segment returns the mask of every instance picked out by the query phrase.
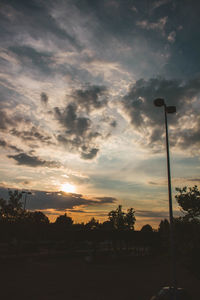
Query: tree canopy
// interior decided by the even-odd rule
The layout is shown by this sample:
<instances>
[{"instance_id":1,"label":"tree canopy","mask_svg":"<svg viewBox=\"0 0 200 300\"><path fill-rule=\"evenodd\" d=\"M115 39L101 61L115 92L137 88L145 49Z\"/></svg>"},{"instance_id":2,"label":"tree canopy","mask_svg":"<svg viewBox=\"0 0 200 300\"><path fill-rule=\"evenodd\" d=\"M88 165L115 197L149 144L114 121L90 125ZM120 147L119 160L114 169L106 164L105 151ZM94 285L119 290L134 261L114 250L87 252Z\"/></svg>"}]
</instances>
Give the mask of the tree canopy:
<instances>
[{"instance_id":1,"label":"tree canopy","mask_svg":"<svg viewBox=\"0 0 200 300\"><path fill-rule=\"evenodd\" d=\"M135 212L133 208L128 209L126 214L124 211L123 213L122 207L123 206L119 205L116 210L113 210L109 212L108 216L113 228L119 230L129 229L134 229L134 225L136 220L135 216Z\"/></svg>"},{"instance_id":2,"label":"tree canopy","mask_svg":"<svg viewBox=\"0 0 200 300\"><path fill-rule=\"evenodd\" d=\"M72 218L68 216L67 215L66 213L63 215L58 216L55 222L56 224L63 225L70 227L72 226L73 222Z\"/></svg>"},{"instance_id":3,"label":"tree canopy","mask_svg":"<svg viewBox=\"0 0 200 300\"><path fill-rule=\"evenodd\" d=\"M188 221L191 221L200 222L200 191L199 191L197 186L195 185L196 186L187 188L186 186L182 188L176 188L176 190L178 193L175 197L178 203L181 210L184 214L184 219Z\"/></svg>"},{"instance_id":4,"label":"tree canopy","mask_svg":"<svg viewBox=\"0 0 200 300\"><path fill-rule=\"evenodd\" d=\"M0 217L1 221L15 222L22 218L23 218L23 212L21 198L22 200L22 193L17 190L13 191L10 190L8 191L9 195L9 200L7 201L2 198L0 200Z\"/></svg>"},{"instance_id":5,"label":"tree canopy","mask_svg":"<svg viewBox=\"0 0 200 300\"><path fill-rule=\"evenodd\" d=\"M147 224L145 225L141 228L141 232L149 232L147 233L152 232L153 232L153 229L151 225Z\"/></svg>"}]
</instances>

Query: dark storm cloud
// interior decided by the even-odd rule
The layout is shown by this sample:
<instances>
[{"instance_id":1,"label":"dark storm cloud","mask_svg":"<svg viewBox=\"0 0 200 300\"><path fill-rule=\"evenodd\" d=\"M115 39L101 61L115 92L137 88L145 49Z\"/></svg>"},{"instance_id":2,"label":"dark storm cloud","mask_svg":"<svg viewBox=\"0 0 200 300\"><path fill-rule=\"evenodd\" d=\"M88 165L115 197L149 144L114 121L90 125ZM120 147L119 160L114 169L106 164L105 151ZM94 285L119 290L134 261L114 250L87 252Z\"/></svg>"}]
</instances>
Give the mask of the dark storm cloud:
<instances>
[{"instance_id":1,"label":"dark storm cloud","mask_svg":"<svg viewBox=\"0 0 200 300\"><path fill-rule=\"evenodd\" d=\"M75 208L75 210L77 206L99 206L112 203L116 200L115 198L107 197L103 197L99 198L89 199L80 194L60 192L47 192L43 191L31 190L32 194L28 197L28 209L39 210L50 209L54 209L59 211L62 210L71 210ZM2 188L0 188L0 197L3 197L4 199L8 199L8 189ZM78 212L77 210L74 212Z\"/></svg>"},{"instance_id":2,"label":"dark storm cloud","mask_svg":"<svg viewBox=\"0 0 200 300\"><path fill-rule=\"evenodd\" d=\"M153 101L156 98L165 98L167 105L174 105L177 107L177 111L176 115L169 116L169 124L173 126L170 133L172 145L183 148L198 145L200 141L199 134L200 130L199 107L193 108L193 105L197 104L197 99L200 94L200 80L199 78L184 82L176 80L169 80L158 78L156 79L150 79L146 81L142 79L137 81L130 89L128 94L123 99L122 104L126 113L129 115L131 123L135 129L144 139L146 145L154 147L155 143L159 143L161 141L163 133L163 127L164 119L163 112L154 106ZM187 117L191 119L193 115L193 124L192 128L187 128L185 129L179 128L179 124L183 118Z\"/></svg>"},{"instance_id":3,"label":"dark storm cloud","mask_svg":"<svg viewBox=\"0 0 200 300\"><path fill-rule=\"evenodd\" d=\"M88 88L84 89L79 89L74 91L72 95L72 96L78 105L85 109L89 112L94 109L99 109L107 105L107 89L103 86L97 86L93 85L95 86L89 86Z\"/></svg>"},{"instance_id":4,"label":"dark storm cloud","mask_svg":"<svg viewBox=\"0 0 200 300\"><path fill-rule=\"evenodd\" d=\"M89 159L93 159L97 154L99 150L100 149L92 148L91 151L90 149L88 153L86 148L86 151L81 153L81 157L86 160Z\"/></svg>"},{"instance_id":5,"label":"dark storm cloud","mask_svg":"<svg viewBox=\"0 0 200 300\"><path fill-rule=\"evenodd\" d=\"M63 46L66 45L65 41L67 41L69 48L74 49L72 48L80 49L80 46L75 37L71 33L64 29L60 27L56 21L51 14L51 9L54 2L48 1L47 5L45 2L32 0L28 1L2 0L1 19L1 24L2 32L6 31L6 39L16 39L16 36L21 35L25 35L29 34L32 38L37 39L39 38L44 39L48 38L63 42Z\"/></svg>"},{"instance_id":6,"label":"dark storm cloud","mask_svg":"<svg viewBox=\"0 0 200 300\"><path fill-rule=\"evenodd\" d=\"M34 126L33 126L29 129L31 130L19 131L14 128L10 130L10 133L15 136L19 137L25 141L40 141L40 142L49 144L53 142L51 142L51 137L47 135L46 136L42 133Z\"/></svg>"},{"instance_id":7,"label":"dark storm cloud","mask_svg":"<svg viewBox=\"0 0 200 300\"><path fill-rule=\"evenodd\" d=\"M46 93L42 92L40 96L41 98L41 102L46 105L48 102L48 95Z\"/></svg>"},{"instance_id":8,"label":"dark storm cloud","mask_svg":"<svg viewBox=\"0 0 200 300\"><path fill-rule=\"evenodd\" d=\"M74 149L79 152L82 159L89 160L95 158L99 150L97 143L97 138L104 138L102 134L96 130L97 124L92 123L92 118L91 116L92 112L98 113L98 110L107 106L108 98L108 90L104 86L90 85L85 87L85 88L74 90L70 96L73 100L73 102L68 103L65 108L54 107L54 113L55 117L59 122L62 126L64 131L57 136L57 140L64 145L69 148ZM111 126L115 127L116 123L111 124ZM109 117L109 123L111 120Z\"/></svg>"},{"instance_id":9,"label":"dark storm cloud","mask_svg":"<svg viewBox=\"0 0 200 300\"><path fill-rule=\"evenodd\" d=\"M170 31L176 33L175 43L171 49L171 54L167 63L164 67L164 71L167 76L179 78L190 78L195 76L199 74L200 56L200 48L199 31L198 29L200 25L199 13L200 9L200 2L195 0L188 1L186 0L181 1L172 1L173 6L173 10L169 11L170 18L168 24ZM186 13L188 17L186 19Z\"/></svg>"},{"instance_id":10,"label":"dark storm cloud","mask_svg":"<svg viewBox=\"0 0 200 300\"><path fill-rule=\"evenodd\" d=\"M7 143L3 140L0 140L0 146L4 148L8 147L7 146Z\"/></svg>"},{"instance_id":11,"label":"dark storm cloud","mask_svg":"<svg viewBox=\"0 0 200 300\"><path fill-rule=\"evenodd\" d=\"M36 156L31 156L25 153L20 153L16 155L8 155L8 158L10 158L14 159L17 163L19 165L23 165L33 167L46 167L53 168L58 167L61 165L57 162L53 161L49 161L43 160Z\"/></svg>"},{"instance_id":12,"label":"dark storm cloud","mask_svg":"<svg viewBox=\"0 0 200 300\"><path fill-rule=\"evenodd\" d=\"M118 121L114 120L112 122L111 120L110 126L114 128L117 126L117 122Z\"/></svg>"},{"instance_id":13,"label":"dark storm cloud","mask_svg":"<svg viewBox=\"0 0 200 300\"><path fill-rule=\"evenodd\" d=\"M5 140L1 139L0 140L0 147L8 149L11 149L17 152L21 152L23 150L11 144L6 142Z\"/></svg>"},{"instance_id":14,"label":"dark storm cloud","mask_svg":"<svg viewBox=\"0 0 200 300\"><path fill-rule=\"evenodd\" d=\"M39 52L32 48L27 46L13 46L9 47L10 52L15 54L23 65L23 67L26 66L29 68L36 68L40 70L40 74L43 73L46 75L47 75L52 71L50 67L49 66L51 62L51 55L47 53L43 52Z\"/></svg>"},{"instance_id":15,"label":"dark storm cloud","mask_svg":"<svg viewBox=\"0 0 200 300\"><path fill-rule=\"evenodd\" d=\"M97 197L96 199L100 201L102 203L115 203L116 202L116 198L110 197Z\"/></svg>"},{"instance_id":16,"label":"dark storm cloud","mask_svg":"<svg viewBox=\"0 0 200 300\"><path fill-rule=\"evenodd\" d=\"M30 209L50 209L63 210L76 208L78 206L100 206L108 203L112 203L117 199L113 198L113 202L110 202L111 197L103 197L100 199L96 198L92 199L85 198L84 196L80 194L70 193L61 192L49 193L40 191L36 191L34 192L33 193L33 199L30 203ZM97 199L98 201L95 200Z\"/></svg>"},{"instance_id":17,"label":"dark storm cloud","mask_svg":"<svg viewBox=\"0 0 200 300\"><path fill-rule=\"evenodd\" d=\"M8 115L6 111L0 110L0 129L4 130L8 128L10 126L16 126L16 125L20 120L19 118Z\"/></svg>"},{"instance_id":18,"label":"dark storm cloud","mask_svg":"<svg viewBox=\"0 0 200 300\"><path fill-rule=\"evenodd\" d=\"M190 181L195 182L200 182L200 178L193 178L189 179L186 180Z\"/></svg>"},{"instance_id":19,"label":"dark storm cloud","mask_svg":"<svg viewBox=\"0 0 200 300\"><path fill-rule=\"evenodd\" d=\"M54 109L57 120L67 129L66 133L70 135L85 136L88 131L90 127L91 122L89 118L85 117L78 117L77 114L77 106L73 103L69 103L65 109L66 110L62 111L57 107Z\"/></svg>"},{"instance_id":20,"label":"dark storm cloud","mask_svg":"<svg viewBox=\"0 0 200 300\"><path fill-rule=\"evenodd\" d=\"M100 136L100 133L92 129L92 122L89 117L85 116L79 116L82 112L75 103L69 103L64 110L57 107L54 108L54 114L56 118L63 127L64 131L63 133L58 135L57 138L58 141L67 147L79 151L83 159L93 159L98 153L99 149L93 146L93 140Z\"/></svg>"}]
</instances>

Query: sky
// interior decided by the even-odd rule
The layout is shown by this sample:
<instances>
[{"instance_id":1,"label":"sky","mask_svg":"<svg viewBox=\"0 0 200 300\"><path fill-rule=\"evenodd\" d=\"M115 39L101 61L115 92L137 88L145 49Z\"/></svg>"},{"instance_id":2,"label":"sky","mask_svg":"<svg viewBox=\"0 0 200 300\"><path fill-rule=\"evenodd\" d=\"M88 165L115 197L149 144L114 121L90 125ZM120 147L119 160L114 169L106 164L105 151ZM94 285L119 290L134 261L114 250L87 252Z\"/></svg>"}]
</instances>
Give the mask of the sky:
<instances>
[{"instance_id":1,"label":"sky","mask_svg":"<svg viewBox=\"0 0 200 300\"><path fill-rule=\"evenodd\" d=\"M168 199L164 118L163 108L154 107L153 99L160 97L165 99L166 104L176 106L177 113L168 115L174 216L179 216L179 209L174 198L176 187L199 185L200 123L200 33L199 2L195 0L145 0L28 0L1 0L0 7L0 197L7 198L8 188L32 192L27 197L26 209L43 211L52 221L65 212L77 222L86 222L94 217L102 222L108 219L108 212L116 208L120 203L125 211L132 206L136 212L136 229L148 223L156 229L161 219L168 218Z\"/></svg>"}]
</instances>

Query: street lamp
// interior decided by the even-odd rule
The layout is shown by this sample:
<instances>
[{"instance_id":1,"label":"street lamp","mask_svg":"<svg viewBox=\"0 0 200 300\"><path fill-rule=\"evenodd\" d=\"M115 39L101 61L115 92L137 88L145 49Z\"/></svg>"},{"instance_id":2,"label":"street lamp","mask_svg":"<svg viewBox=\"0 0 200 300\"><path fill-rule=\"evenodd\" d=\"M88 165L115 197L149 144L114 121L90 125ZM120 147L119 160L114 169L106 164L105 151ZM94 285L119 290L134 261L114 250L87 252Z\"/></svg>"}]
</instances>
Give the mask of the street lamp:
<instances>
[{"instance_id":1,"label":"street lamp","mask_svg":"<svg viewBox=\"0 0 200 300\"><path fill-rule=\"evenodd\" d=\"M171 262L171 286L175 291L177 287L176 278L176 268L175 253L174 232L173 217L172 198L171 183L170 162L169 148L168 131L167 114L170 113L175 113L176 111L176 107L174 106L167 106L165 103L164 99L160 98L158 98L154 100L154 105L158 107L164 107L165 122L166 140L167 163L168 183L169 206L170 227L170 242ZM176 296L174 292L174 299L176 299Z\"/></svg>"},{"instance_id":2,"label":"street lamp","mask_svg":"<svg viewBox=\"0 0 200 300\"><path fill-rule=\"evenodd\" d=\"M26 207L26 205L27 195L31 195L33 193L26 191L22 191L22 194L25 194L24 207L24 211Z\"/></svg>"}]
</instances>

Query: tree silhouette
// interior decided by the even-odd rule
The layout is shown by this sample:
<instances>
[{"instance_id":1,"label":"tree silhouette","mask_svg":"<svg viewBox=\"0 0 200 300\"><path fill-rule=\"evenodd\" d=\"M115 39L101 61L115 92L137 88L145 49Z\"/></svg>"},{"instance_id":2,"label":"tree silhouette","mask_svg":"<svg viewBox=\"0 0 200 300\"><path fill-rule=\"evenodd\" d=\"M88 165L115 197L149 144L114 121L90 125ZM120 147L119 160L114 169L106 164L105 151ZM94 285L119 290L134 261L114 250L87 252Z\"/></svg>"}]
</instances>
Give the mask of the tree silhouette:
<instances>
[{"instance_id":1,"label":"tree silhouette","mask_svg":"<svg viewBox=\"0 0 200 300\"><path fill-rule=\"evenodd\" d=\"M27 219L29 223L34 224L40 224L38 225L45 224L49 224L49 220L48 218L43 212L39 211L35 211L33 212L27 212L26 215L26 221Z\"/></svg>"},{"instance_id":2,"label":"tree silhouette","mask_svg":"<svg viewBox=\"0 0 200 300\"><path fill-rule=\"evenodd\" d=\"M13 191L9 190L8 192L9 194L9 200L7 201L1 198L0 201L0 217L1 221L8 222L16 222L24 218L24 212L22 208L22 203L21 201L22 197L22 193L17 190Z\"/></svg>"},{"instance_id":3,"label":"tree silhouette","mask_svg":"<svg viewBox=\"0 0 200 300\"><path fill-rule=\"evenodd\" d=\"M89 222L85 224L85 228L91 230L98 229L100 224L98 223L100 222L93 217Z\"/></svg>"},{"instance_id":4,"label":"tree silhouette","mask_svg":"<svg viewBox=\"0 0 200 300\"><path fill-rule=\"evenodd\" d=\"M178 193L175 197L181 209L181 210L184 214L184 220L189 221L200 222L200 191L199 191L197 186L195 184L195 186L191 188L192 187L187 188L186 186L181 189L182 188L176 188L176 190Z\"/></svg>"},{"instance_id":5,"label":"tree silhouette","mask_svg":"<svg viewBox=\"0 0 200 300\"><path fill-rule=\"evenodd\" d=\"M133 208L128 209L127 213L126 213L122 211L122 207L123 206L119 205L116 210L114 210L110 211L108 215L110 223L111 223L113 228L119 230L130 229L134 229L134 226L136 219L134 215L135 212Z\"/></svg>"},{"instance_id":6,"label":"tree silhouette","mask_svg":"<svg viewBox=\"0 0 200 300\"><path fill-rule=\"evenodd\" d=\"M125 223L128 229L134 229L134 225L136 220L134 213L135 215L135 212L133 208L132 208L128 209L128 210L125 216Z\"/></svg>"},{"instance_id":7,"label":"tree silhouette","mask_svg":"<svg viewBox=\"0 0 200 300\"><path fill-rule=\"evenodd\" d=\"M55 224L64 225L68 226L66 227L71 227L73 223L73 221L71 217L67 216L66 212L64 215L62 215L58 216L55 222Z\"/></svg>"},{"instance_id":8,"label":"tree silhouette","mask_svg":"<svg viewBox=\"0 0 200 300\"><path fill-rule=\"evenodd\" d=\"M170 226L169 225L169 221L166 219L163 220L162 219L159 225L158 230L158 231L161 235L165 236L169 235Z\"/></svg>"},{"instance_id":9,"label":"tree silhouette","mask_svg":"<svg viewBox=\"0 0 200 300\"><path fill-rule=\"evenodd\" d=\"M149 232L147 233L152 232L153 232L153 229L151 225L147 224L145 225L141 228L141 232Z\"/></svg>"}]
</instances>

